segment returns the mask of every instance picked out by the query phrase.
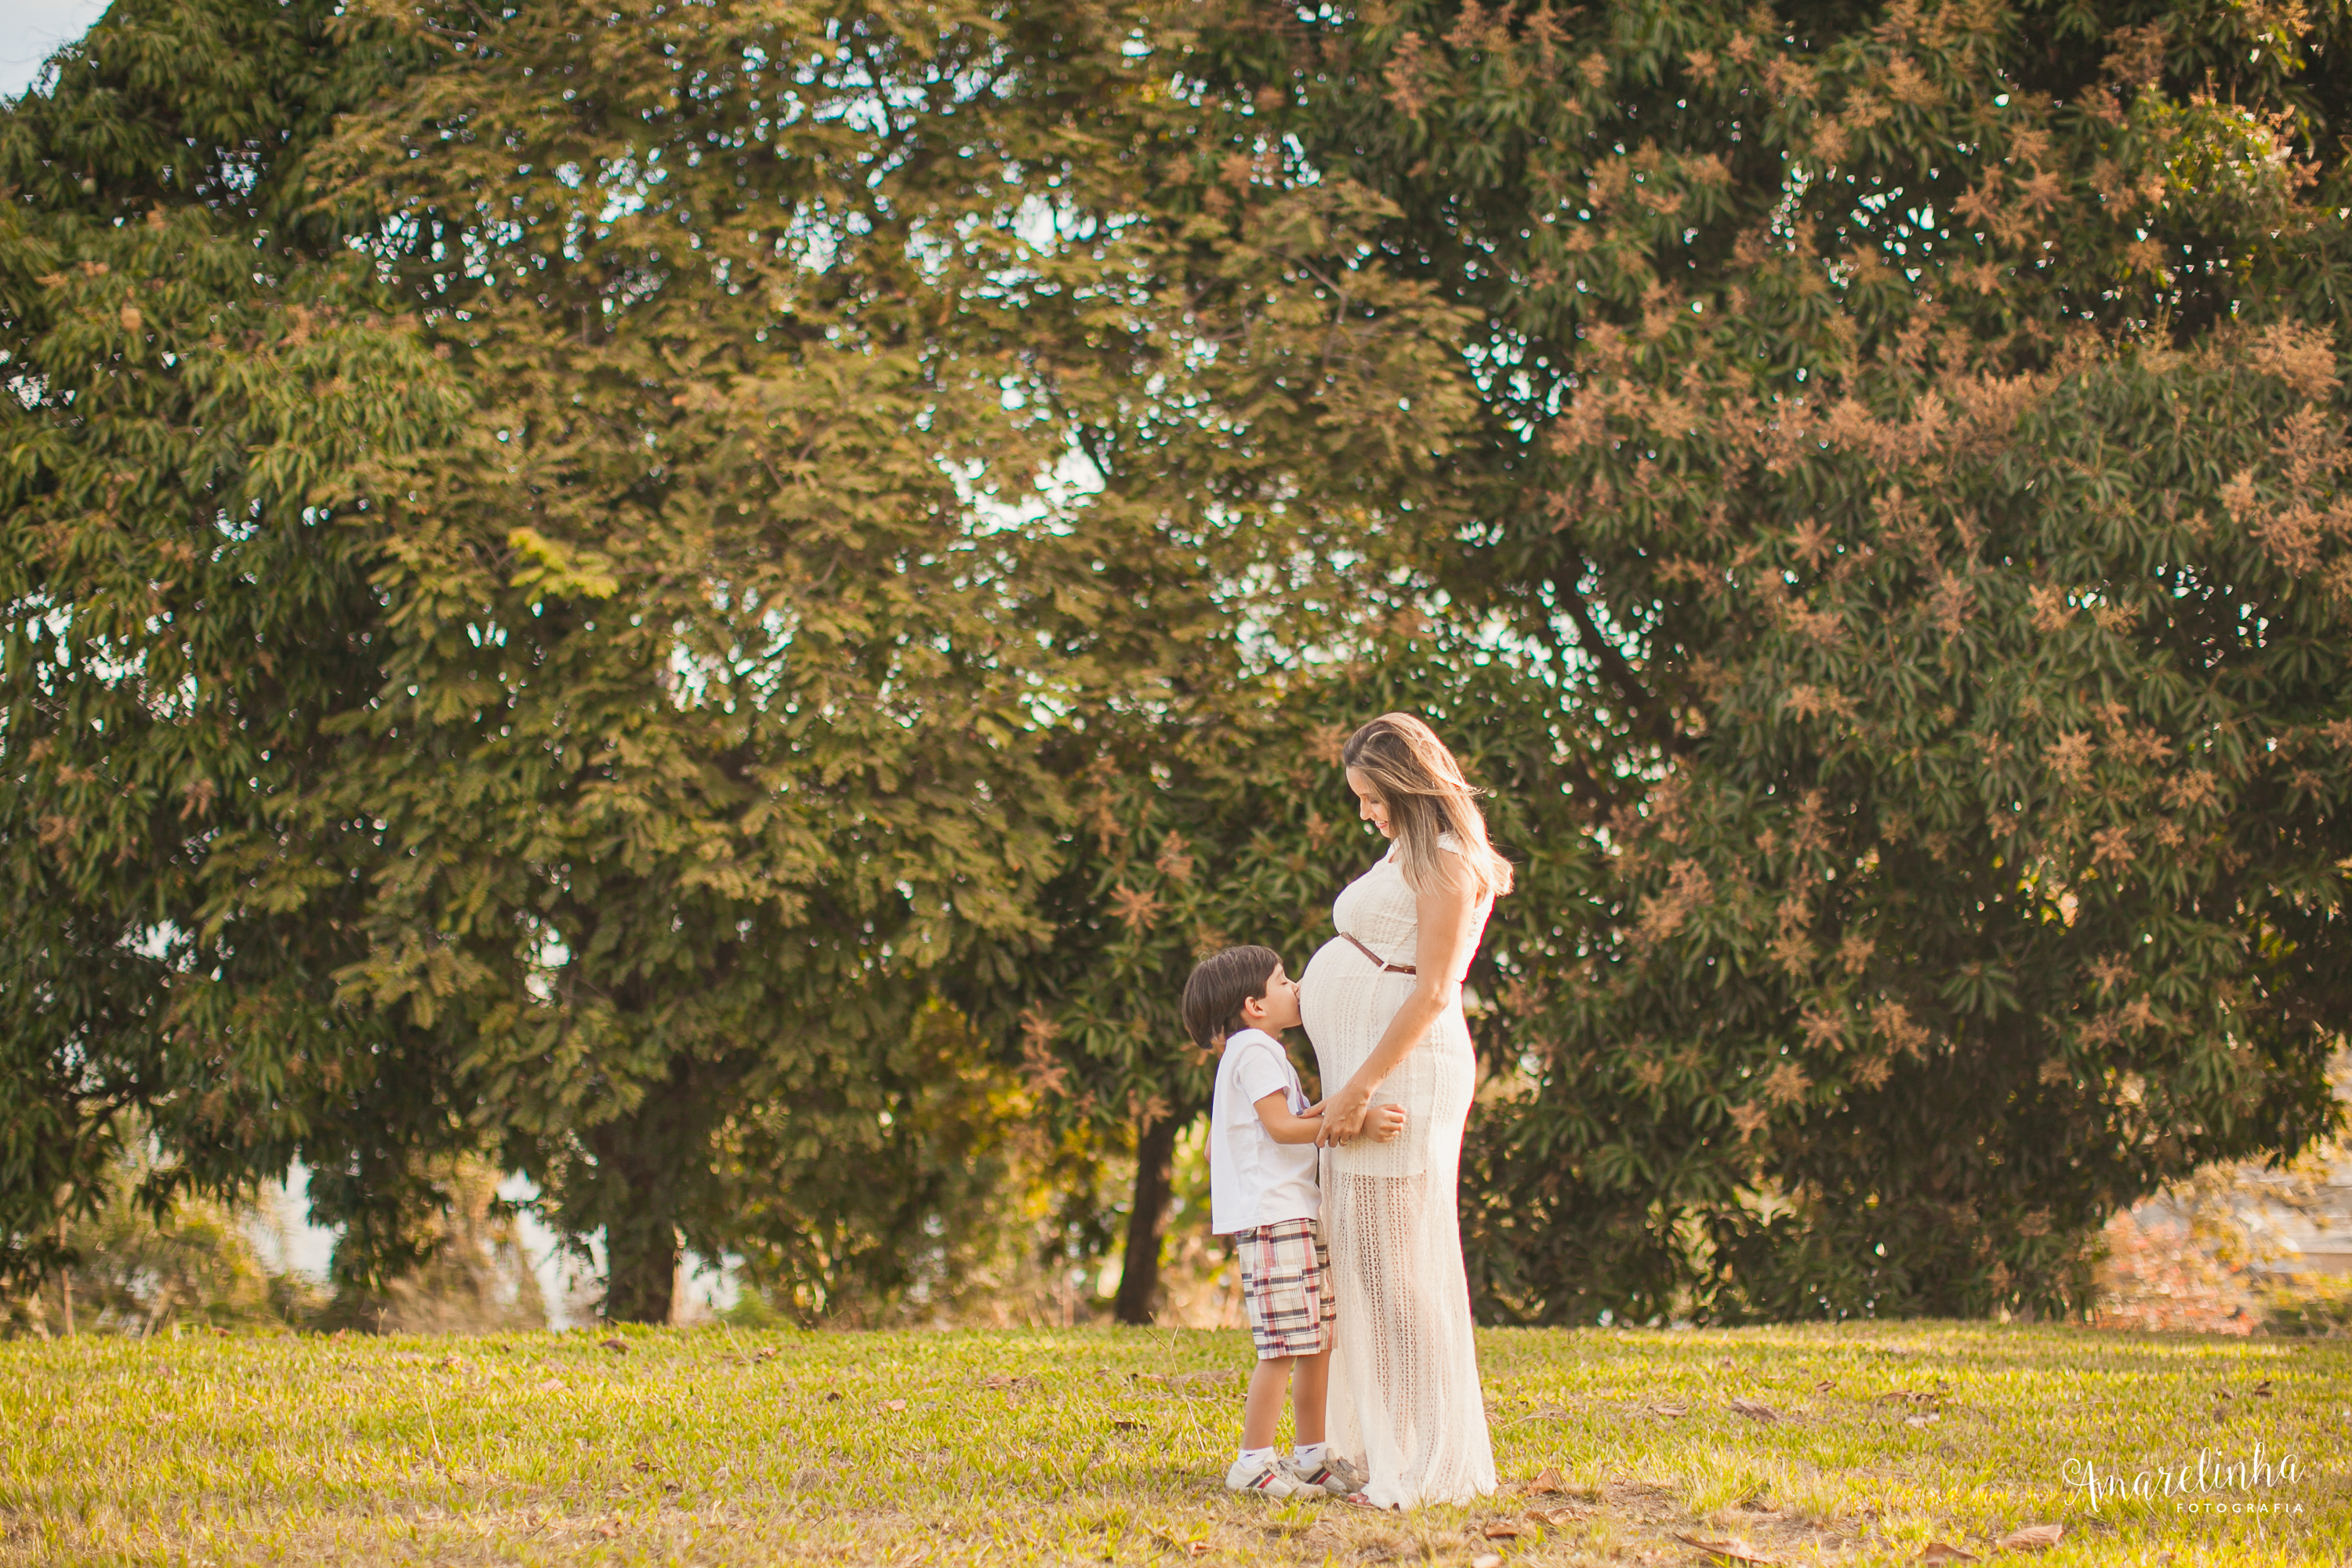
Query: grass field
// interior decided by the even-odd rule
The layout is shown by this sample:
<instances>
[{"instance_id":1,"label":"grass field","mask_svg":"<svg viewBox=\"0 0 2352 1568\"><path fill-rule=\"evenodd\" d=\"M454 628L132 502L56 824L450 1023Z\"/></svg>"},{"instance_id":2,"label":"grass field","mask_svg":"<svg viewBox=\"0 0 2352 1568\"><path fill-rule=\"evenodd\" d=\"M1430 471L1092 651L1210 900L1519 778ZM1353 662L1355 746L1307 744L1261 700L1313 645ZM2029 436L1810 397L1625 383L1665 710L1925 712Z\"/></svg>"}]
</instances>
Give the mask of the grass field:
<instances>
[{"instance_id":1,"label":"grass field","mask_svg":"<svg viewBox=\"0 0 2352 1568\"><path fill-rule=\"evenodd\" d=\"M2352 1548L2352 1343L2134 1337L2045 1328L1904 1323L1727 1331L1487 1331L1480 1343L1504 1492L1471 1506L1384 1515L1339 1503L1278 1505L1231 1498L1217 1484L1237 1437L1244 1335L1172 1331L757 1336L725 1331L520 1335L474 1340L186 1337L0 1343L0 1563L1094 1563L1251 1559L1277 1563L1726 1563L1683 1535L1785 1564L1938 1561L1934 1542L1988 1559L2028 1560L1994 1543L2025 1526L2064 1527L2039 1563L2347 1563ZM2210 1490L2147 1502L2090 1500L2069 1478L2196 1467L2203 1451ZM2272 1474L2232 1487L2219 1468L2251 1460L2258 1444ZM1549 1467L1566 1489L1527 1489Z\"/></svg>"}]
</instances>

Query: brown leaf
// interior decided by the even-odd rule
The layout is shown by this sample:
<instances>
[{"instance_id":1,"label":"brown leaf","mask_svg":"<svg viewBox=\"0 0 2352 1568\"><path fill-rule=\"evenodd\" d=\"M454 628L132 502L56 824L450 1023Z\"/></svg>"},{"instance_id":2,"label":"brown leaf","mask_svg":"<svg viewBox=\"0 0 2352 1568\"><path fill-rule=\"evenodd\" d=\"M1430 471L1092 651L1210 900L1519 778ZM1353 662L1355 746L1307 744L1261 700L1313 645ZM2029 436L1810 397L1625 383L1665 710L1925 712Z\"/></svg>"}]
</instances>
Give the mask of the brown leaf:
<instances>
[{"instance_id":1,"label":"brown leaf","mask_svg":"<svg viewBox=\"0 0 2352 1568\"><path fill-rule=\"evenodd\" d=\"M908 1403L904 1399L893 1399L885 1402L883 1408L893 1413L906 1411Z\"/></svg>"},{"instance_id":2,"label":"brown leaf","mask_svg":"<svg viewBox=\"0 0 2352 1568\"><path fill-rule=\"evenodd\" d=\"M563 1391L566 1386L560 1379L550 1377L533 1387L532 1392L541 1393L551 1393Z\"/></svg>"},{"instance_id":3,"label":"brown leaf","mask_svg":"<svg viewBox=\"0 0 2352 1568\"><path fill-rule=\"evenodd\" d=\"M2065 1531L2063 1524L2053 1522L2025 1527L2002 1537L1995 1542L1996 1550L2026 1552L2045 1550L2057 1544Z\"/></svg>"},{"instance_id":4,"label":"brown leaf","mask_svg":"<svg viewBox=\"0 0 2352 1568\"><path fill-rule=\"evenodd\" d=\"M1005 1373L991 1373L980 1380L979 1386L988 1390L1006 1390L1038 1386L1041 1380L1034 1375L1019 1375ZM1147 1378L1152 1380L1150 1374L1145 1374Z\"/></svg>"},{"instance_id":5,"label":"brown leaf","mask_svg":"<svg viewBox=\"0 0 2352 1568\"><path fill-rule=\"evenodd\" d=\"M1923 1551L1916 1562L1934 1563L1979 1561L1976 1555L1942 1542L1931 1542Z\"/></svg>"},{"instance_id":6,"label":"brown leaf","mask_svg":"<svg viewBox=\"0 0 2352 1568\"><path fill-rule=\"evenodd\" d=\"M1740 1397L1734 1397L1727 1404L1733 1412L1767 1424L1773 1423L1780 1418L1779 1413L1761 1402Z\"/></svg>"},{"instance_id":7,"label":"brown leaf","mask_svg":"<svg viewBox=\"0 0 2352 1568\"><path fill-rule=\"evenodd\" d=\"M1192 1556L1206 1556L1213 1549L1210 1542L1203 1541L1198 1541L1188 1543L1188 1551Z\"/></svg>"},{"instance_id":8,"label":"brown leaf","mask_svg":"<svg viewBox=\"0 0 2352 1568\"><path fill-rule=\"evenodd\" d=\"M598 1536L608 1539L614 1538L620 1533L621 1526L617 1520L601 1521L595 1528L595 1532Z\"/></svg>"},{"instance_id":9,"label":"brown leaf","mask_svg":"<svg viewBox=\"0 0 2352 1568\"><path fill-rule=\"evenodd\" d=\"M1713 1541L1677 1531L1675 1538L1685 1544L1733 1563L1758 1564L1776 1564L1778 1560L1763 1555L1744 1542L1734 1540Z\"/></svg>"},{"instance_id":10,"label":"brown leaf","mask_svg":"<svg viewBox=\"0 0 2352 1568\"><path fill-rule=\"evenodd\" d=\"M1113 1420L1110 1424L1114 1430L1122 1431L1135 1431L1142 1429L1143 1424L1139 1421L1122 1418Z\"/></svg>"},{"instance_id":11,"label":"brown leaf","mask_svg":"<svg viewBox=\"0 0 2352 1568\"><path fill-rule=\"evenodd\" d=\"M1556 1465L1548 1465L1536 1478L1527 1484L1525 1491L1530 1495L1568 1492L1569 1487Z\"/></svg>"},{"instance_id":12,"label":"brown leaf","mask_svg":"<svg viewBox=\"0 0 2352 1568\"><path fill-rule=\"evenodd\" d=\"M653 1473L658 1468L657 1465L648 1459L641 1458L633 1462L632 1468L638 1473Z\"/></svg>"},{"instance_id":13,"label":"brown leaf","mask_svg":"<svg viewBox=\"0 0 2352 1568\"><path fill-rule=\"evenodd\" d=\"M1687 1406L1660 1404L1652 1407L1655 1414L1664 1418L1676 1419L1686 1416L1689 1413Z\"/></svg>"},{"instance_id":14,"label":"brown leaf","mask_svg":"<svg viewBox=\"0 0 2352 1568\"><path fill-rule=\"evenodd\" d=\"M1489 1540L1514 1540L1519 1538L1523 1532L1519 1525L1515 1521L1506 1520L1488 1523L1483 1528L1483 1537Z\"/></svg>"},{"instance_id":15,"label":"brown leaf","mask_svg":"<svg viewBox=\"0 0 2352 1568\"><path fill-rule=\"evenodd\" d=\"M617 1337L609 1337L599 1342L601 1347L615 1353L626 1353L629 1348L625 1342Z\"/></svg>"}]
</instances>

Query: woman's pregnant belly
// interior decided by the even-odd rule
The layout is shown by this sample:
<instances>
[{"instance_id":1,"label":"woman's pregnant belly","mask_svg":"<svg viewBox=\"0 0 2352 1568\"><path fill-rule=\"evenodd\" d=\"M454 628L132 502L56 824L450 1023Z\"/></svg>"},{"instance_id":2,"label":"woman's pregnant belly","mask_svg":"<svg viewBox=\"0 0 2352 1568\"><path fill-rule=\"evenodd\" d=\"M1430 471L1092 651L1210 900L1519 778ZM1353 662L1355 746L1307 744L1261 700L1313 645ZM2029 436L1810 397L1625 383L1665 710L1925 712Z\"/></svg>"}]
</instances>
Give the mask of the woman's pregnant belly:
<instances>
[{"instance_id":1,"label":"woman's pregnant belly","mask_svg":"<svg viewBox=\"0 0 2352 1568\"><path fill-rule=\"evenodd\" d=\"M1314 955L1301 981L1301 1019L1316 1052L1322 1094L1328 1098L1343 1088L1376 1048L1388 1027L1414 989L1416 977L1385 971L1344 938L1333 938ZM1438 1100L1439 1057L1443 1051L1446 1020L1443 1020L1373 1090L1370 1104L1398 1104L1407 1111L1407 1129L1400 1138L1384 1145L1362 1137L1329 1152L1330 1168L1342 1173L1392 1175L1417 1174L1425 1163L1428 1139Z\"/></svg>"}]
</instances>

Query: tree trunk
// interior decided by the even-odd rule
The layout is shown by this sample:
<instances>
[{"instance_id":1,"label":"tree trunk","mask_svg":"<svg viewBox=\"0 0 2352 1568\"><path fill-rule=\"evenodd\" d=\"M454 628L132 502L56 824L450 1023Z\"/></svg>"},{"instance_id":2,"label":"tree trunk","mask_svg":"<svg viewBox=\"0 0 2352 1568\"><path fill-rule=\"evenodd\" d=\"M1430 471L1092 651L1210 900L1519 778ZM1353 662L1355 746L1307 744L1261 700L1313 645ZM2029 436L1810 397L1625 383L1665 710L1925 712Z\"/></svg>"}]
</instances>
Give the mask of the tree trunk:
<instances>
[{"instance_id":1,"label":"tree trunk","mask_svg":"<svg viewBox=\"0 0 2352 1568\"><path fill-rule=\"evenodd\" d=\"M609 1321L659 1325L670 1322L679 1253L677 1231L667 1214L631 1216L608 1225L606 1231L606 1288L602 1314Z\"/></svg>"},{"instance_id":2,"label":"tree trunk","mask_svg":"<svg viewBox=\"0 0 2352 1568\"><path fill-rule=\"evenodd\" d=\"M1143 1325L1150 1324L1159 1299L1161 1228L1171 1191L1171 1170L1178 1124L1174 1118L1167 1116L1147 1127L1139 1142L1134 1197L1127 1235L1120 1282L1115 1300L1115 1318L1121 1323Z\"/></svg>"},{"instance_id":3,"label":"tree trunk","mask_svg":"<svg viewBox=\"0 0 2352 1568\"><path fill-rule=\"evenodd\" d=\"M70 1264L61 1263L58 1270L62 1328L65 1336L71 1339L75 1331ZM57 1222L60 1251L64 1251L67 1237L67 1222L61 1215Z\"/></svg>"},{"instance_id":4,"label":"tree trunk","mask_svg":"<svg viewBox=\"0 0 2352 1568\"><path fill-rule=\"evenodd\" d=\"M652 1087L633 1111L587 1131L582 1139L595 1158L587 1194L604 1232L606 1269L603 1315L611 1321L663 1324L671 1321L677 1273L681 1256L679 1225L695 1172L706 1158L710 1110L696 1091L691 1063L674 1060L667 1081Z\"/></svg>"}]
</instances>

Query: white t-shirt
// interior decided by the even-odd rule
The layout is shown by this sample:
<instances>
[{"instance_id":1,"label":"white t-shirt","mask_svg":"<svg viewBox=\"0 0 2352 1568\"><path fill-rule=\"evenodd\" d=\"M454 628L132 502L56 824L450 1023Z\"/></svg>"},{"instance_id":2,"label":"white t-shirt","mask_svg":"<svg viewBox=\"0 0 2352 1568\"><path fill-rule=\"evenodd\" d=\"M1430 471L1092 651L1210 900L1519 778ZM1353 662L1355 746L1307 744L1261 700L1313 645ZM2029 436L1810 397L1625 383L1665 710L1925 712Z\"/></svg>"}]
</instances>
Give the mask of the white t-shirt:
<instances>
[{"instance_id":1,"label":"white t-shirt","mask_svg":"<svg viewBox=\"0 0 2352 1568\"><path fill-rule=\"evenodd\" d=\"M1297 1073L1277 1038L1263 1030L1243 1029L1228 1037L1220 1061L1213 1099L1210 1150L1213 1232L1226 1236L1293 1218L1319 1218L1318 1150L1315 1143L1280 1144L1269 1135L1255 1107L1266 1095L1282 1091L1293 1114L1304 1113L1308 1105Z\"/></svg>"}]
</instances>

